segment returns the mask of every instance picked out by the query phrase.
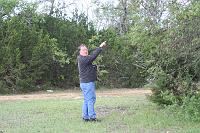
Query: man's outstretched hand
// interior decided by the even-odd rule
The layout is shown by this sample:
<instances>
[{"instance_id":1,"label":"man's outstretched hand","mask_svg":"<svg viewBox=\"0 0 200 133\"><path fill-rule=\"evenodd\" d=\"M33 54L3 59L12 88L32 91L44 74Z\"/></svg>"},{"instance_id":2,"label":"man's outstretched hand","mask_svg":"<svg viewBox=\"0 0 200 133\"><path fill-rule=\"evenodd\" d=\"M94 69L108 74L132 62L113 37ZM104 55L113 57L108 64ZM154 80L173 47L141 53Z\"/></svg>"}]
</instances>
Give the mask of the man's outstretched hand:
<instances>
[{"instance_id":1,"label":"man's outstretched hand","mask_svg":"<svg viewBox=\"0 0 200 133\"><path fill-rule=\"evenodd\" d=\"M99 47L103 48L104 47L106 46L106 41L102 42L104 43L101 43Z\"/></svg>"}]
</instances>

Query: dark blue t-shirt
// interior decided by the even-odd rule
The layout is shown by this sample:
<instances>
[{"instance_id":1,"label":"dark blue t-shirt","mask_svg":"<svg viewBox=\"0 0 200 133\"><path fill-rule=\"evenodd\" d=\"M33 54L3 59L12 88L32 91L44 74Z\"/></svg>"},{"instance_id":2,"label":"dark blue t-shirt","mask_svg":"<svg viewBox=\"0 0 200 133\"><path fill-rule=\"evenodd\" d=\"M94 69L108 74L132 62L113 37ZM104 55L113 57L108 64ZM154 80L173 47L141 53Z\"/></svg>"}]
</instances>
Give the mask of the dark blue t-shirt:
<instances>
[{"instance_id":1,"label":"dark blue t-shirt","mask_svg":"<svg viewBox=\"0 0 200 133\"><path fill-rule=\"evenodd\" d=\"M84 83L93 82L96 80L97 80L97 69L96 65L94 65L91 63L95 60L102 50L102 48L98 48L100 47L97 48L92 52L93 53L87 56L83 56L79 55L77 59L78 59L78 63L79 75L80 83Z\"/></svg>"}]
</instances>

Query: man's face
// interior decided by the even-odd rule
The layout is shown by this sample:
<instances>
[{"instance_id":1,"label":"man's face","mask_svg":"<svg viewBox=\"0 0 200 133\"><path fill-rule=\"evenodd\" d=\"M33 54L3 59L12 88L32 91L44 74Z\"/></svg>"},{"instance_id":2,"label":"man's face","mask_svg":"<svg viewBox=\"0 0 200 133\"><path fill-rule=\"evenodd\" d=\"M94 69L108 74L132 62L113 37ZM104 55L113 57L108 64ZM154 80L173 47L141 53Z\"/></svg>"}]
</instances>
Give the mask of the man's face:
<instances>
[{"instance_id":1,"label":"man's face","mask_svg":"<svg viewBox=\"0 0 200 133\"><path fill-rule=\"evenodd\" d=\"M83 56L88 56L88 50L86 46L82 46L80 49L80 55Z\"/></svg>"}]
</instances>

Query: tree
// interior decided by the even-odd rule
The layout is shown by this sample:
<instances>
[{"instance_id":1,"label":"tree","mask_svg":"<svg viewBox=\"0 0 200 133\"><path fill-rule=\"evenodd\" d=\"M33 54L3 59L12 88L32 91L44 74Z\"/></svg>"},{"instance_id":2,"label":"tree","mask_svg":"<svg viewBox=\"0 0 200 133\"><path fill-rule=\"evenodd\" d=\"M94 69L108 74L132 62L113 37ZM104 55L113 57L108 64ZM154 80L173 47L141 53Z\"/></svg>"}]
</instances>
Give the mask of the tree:
<instances>
[{"instance_id":1,"label":"tree","mask_svg":"<svg viewBox=\"0 0 200 133\"><path fill-rule=\"evenodd\" d=\"M24 91L26 92L32 89L37 89L35 86L43 84L49 82L49 77L47 77L51 72L51 64L54 62L59 62L60 65L68 63L67 55L62 52L58 47L56 39L51 38L47 35L45 35L43 31L39 28L38 24L41 20L41 16L36 13L35 5L23 3L19 4L20 3L15 3L12 8L13 12L16 7L20 8L18 13L14 12L14 16L10 15L11 16L6 18L2 18L2 26L3 30L1 32L1 54L0 61L1 75L0 77L1 93L11 92L15 93L16 92ZM9 5L10 0L7 4ZM6 8L6 3L4 3Z\"/></svg>"}]
</instances>

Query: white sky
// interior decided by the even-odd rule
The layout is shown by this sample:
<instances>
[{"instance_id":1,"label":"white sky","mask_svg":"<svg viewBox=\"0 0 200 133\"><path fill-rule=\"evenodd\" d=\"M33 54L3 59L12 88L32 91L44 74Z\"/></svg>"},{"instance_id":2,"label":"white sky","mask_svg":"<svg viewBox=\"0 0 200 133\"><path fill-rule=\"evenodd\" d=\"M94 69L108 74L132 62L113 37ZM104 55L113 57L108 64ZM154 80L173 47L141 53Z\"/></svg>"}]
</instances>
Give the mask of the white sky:
<instances>
[{"instance_id":1,"label":"white sky","mask_svg":"<svg viewBox=\"0 0 200 133\"><path fill-rule=\"evenodd\" d=\"M63 9L66 14L70 16L73 11L74 11L75 7L77 7L79 11L79 13L81 12L85 12L86 15L88 15L90 21L91 20L95 17L94 11L95 7L95 5L91 3L95 1L96 0L55 0L56 6L58 2L61 3L65 3L65 9ZM42 5L41 3L40 6L39 10L45 12L46 9L50 6L50 2L47 1L50 1L52 0L26 0L24 1L33 2L38 1L42 1ZM103 3L107 2L111 2L116 3L119 1L117 0L98 0ZM45 1L47 2L43 2Z\"/></svg>"},{"instance_id":2,"label":"white sky","mask_svg":"<svg viewBox=\"0 0 200 133\"><path fill-rule=\"evenodd\" d=\"M96 27L96 28L100 29L106 25L104 21L102 20L97 20L100 19L96 17L94 11L94 10L96 7L96 5L92 3L95 1L99 1L100 3L104 3L109 2L110 4L110 2L116 5L117 5L119 0L55 0L55 6L57 6L59 2L62 6L64 2L66 7L61 10L66 14L68 18L71 18L75 8L78 8L78 12L81 13L85 13L86 16L88 16L88 20L93 22ZM24 1L31 2L39 2L37 1L41 2L38 10L39 12L43 12L49 13L51 4L50 0L26 0Z\"/></svg>"},{"instance_id":3,"label":"white sky","mask_svg":"<svg viewBox=\"0 0 200 133\"><path fill-rule=\"evenodd\" d=\"M102 20L101 23L99 20L97 21L94 11L95 7L95 5L91 3L95 1L96 1L96 0L55 0L55 4L57 7L58 3L65 3L65 8L63 8L63 11L69 18L72 17L72 14L75 8L78 8L79 13L84 12L88 17L89 21L93 20L92 21L94 22L95 21L97 22L95 23L97 27L101 27L105 25ZM51 1L52 0L24 0L30 2L41 1L45 1L47 2L43 2L40 5L39 11L45 12L46 11L50 12L49 11L49 8L51 3L47 1ZM98 1L102 3L110 2L114 4L115 5L117 4L119 0L97 0L97 2ZM186 3L189 1L187 0L177 0L181 3Z\"/></svg>"}]
</instances>

